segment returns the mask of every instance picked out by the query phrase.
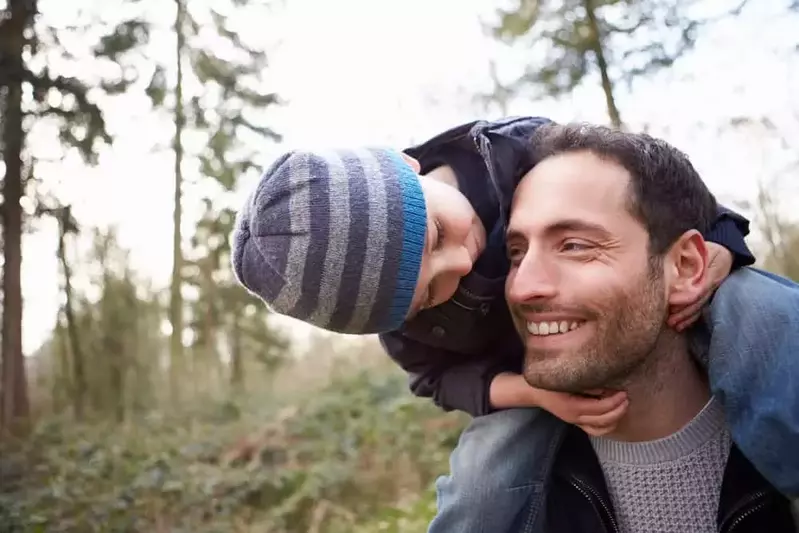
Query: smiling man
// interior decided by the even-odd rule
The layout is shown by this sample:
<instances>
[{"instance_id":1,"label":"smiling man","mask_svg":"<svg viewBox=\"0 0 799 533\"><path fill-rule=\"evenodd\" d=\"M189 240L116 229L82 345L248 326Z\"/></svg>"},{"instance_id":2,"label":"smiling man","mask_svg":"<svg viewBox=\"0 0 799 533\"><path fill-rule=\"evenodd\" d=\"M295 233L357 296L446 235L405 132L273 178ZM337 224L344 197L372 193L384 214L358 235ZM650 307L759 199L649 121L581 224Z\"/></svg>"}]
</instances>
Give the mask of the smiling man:
<instances>
[{"instance_id":1,"label":"smiling man","mask_svg":"<svg viewBox=\"0 0 799 533\"><path fill-rule=\"evenodd\" d=\"M512 265L505 293L517 329L525 345L524 377L531 386L560 392L612 389L627 391L630 409L611 434L591 438L576 428L569 429L559 450L546 492L546 506L538 532L641 532L796 531L788 503L752 466L732 442L719 401L711 396L706 377L690 353L687 336L666 326L670 306L696 297L708 270L708 252L702 236L714 219L716 202L686 157L668 144L645 135L616 132L602 127L576 125L541 127L534 140L536 165L523 179L516 191L508 229L507 248Z\"/></svg>"}]
</instances>

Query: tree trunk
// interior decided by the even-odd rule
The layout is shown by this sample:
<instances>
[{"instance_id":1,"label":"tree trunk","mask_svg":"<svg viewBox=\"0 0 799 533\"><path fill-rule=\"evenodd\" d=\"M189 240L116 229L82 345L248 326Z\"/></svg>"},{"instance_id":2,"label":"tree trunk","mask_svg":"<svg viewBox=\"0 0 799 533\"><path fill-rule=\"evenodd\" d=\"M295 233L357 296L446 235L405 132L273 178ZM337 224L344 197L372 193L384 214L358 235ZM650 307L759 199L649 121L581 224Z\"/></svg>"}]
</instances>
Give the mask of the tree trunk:
<instances>
[{"instance_id":1,"label":"tree trunk","mask_svg":"<svg viewBox=\"0 0 799 533\"><path fill-rule=\"evenodd\" d=\"M594 2L593 0L584 0L584 6L586 11L589 27L593 36L592 43L592 47L600 72L602 88L605 96L608 115L610 119L612 126L617 129L621 129L623 125L619 111L616 105L613 93L613 85L610 79L608 71L608 66L604 51L604 46L601 33L596 16Z\"/></svg>"},{"instance_id":2,"label":"tree trunk","mask_svg":"<svg viewBox=\"0 0 799 533\"><path fill-rule=\"evenodd\" d=\"M124 355L122 347L117 344L112 342L110 346L117 351L113 355L112 365L111 363L109 380L111 385L113 398L113 406L114 418L117 423L122 423L125 418L125 400L123 359Z\"/></svg>"},{"instance_id":3,"label":"tree trunk","mask_svg":"<svg viewBox=\"0 0 799 533\"><path fill-rule=\"evenodd\" d=\"M2 361L0 392L0 433L17 430L24 431L29 414L29 403L24 358L22 350L21 240L23 214L20 203L23 191L22 164L24 137L22 118L22 96L23 52L25 44L24 29L30 25L34 3L26 0L9 0L6 12L0 12L0 68L1 72L0 86L5 85L5 96L0 115L4 124L2 134L3 158L5 165L3 193L3 234L4 256L3 276Z\"/></svg>"},{"instance_id":4,"label":"tree trunk","mask_svg":"<svg viewBox=\"0 0 799 533\"><path fill-rule=\"evenodd\" d=\"M103 261L103 293L100 306L101 320L101 341L103 357L108 361L107 371L108 387L105 391L105 411L113 413L115 420L119 423L124 420L125 410L124 392L125 358L125 342L124 338L128 329L124 319L125 313L130 312L125 288L119 279L109 273L110 266L107 261Z\"/></svg>"},{"instance_id":5,"label":"tree trunk","mask_svg":"<svg viewBox=\"0 0 799 533\"><path fill-rule=\"evenodd\" d=\"M59 216L59 237L58 254L63 271L64 278L65 304L64 310L66 319L67 333L72 359L72 369L74 373L72 381L73 386L71 392L73 404L74 415L77 420L82 420L85 412L85 397L88 386L86 381L84 361L84 355L81 349L78 330L74 312L74 301L71 280L71 269L66 256L66 233L70 218L66 208Z\"/></svg>"},{"instance_id":6,"label":"tree trunk","mask_svg":"<svg viewBox=\"0 0 799 533\"><path fill-rule=\"evenodd\" d=\"M174 29L176 36L176 46L177 78L175 90L175 134L173 144L175 158L174 163L174 205L173 228L173 263L170 302L170 321L172 328L170 343L170 391L174 401L179 401L180 374L184 365L184 353L182 336L184 327L183 321L182 274L183 261L181 232L182 210L182 173L181 166L183 158L182 133L185 122L182 85L183 80L182 61L183 51L185 46L184 37L184 6L182 0L176 0L176 15Z\"/></svg>"},{"instance_id":7,"label":"tree trunk","mask_svg":"<svg viewBox=\"0 0 799 533\"><path fill-rule=\"evenodd\" d=\"M242 333L240 321L241 319L241 310L234 310L233 323L231 334L231 385L234 391L240 391L243 387L243 375L242 346Z\"/></svg>"},{"instance_id":8,"label":"tree trunk","mask_svg":"<svg viewBox=\"0 0 799 533\"><path fill-rule=\"evenodd\" d=\"M72 373L70 365L70 357L65 323L67 318L62 318L63 311L58 314L54 337L57 341L57 357L58 371L53 373L53 413L60 413L62 408L66 404L74 406L72 390Z\"/></svg>"},{"instance_id":9,"label":"tree trunk","mask_svg":"<svg viewBox=\"0 0 799 533\"><path fill-rule=\"evenodd\" d=\"M204 327L205 345L203 351L203 359L200 364L204 367L203 375L197 377L198 381L202 379L205 383L208 391L216 391L224 381L224 376L220 377L220 373L219 355L217 349L216 327L214 322L213 311L214 302L211 298L205 311Z\"/></svg>"}]
</instances>

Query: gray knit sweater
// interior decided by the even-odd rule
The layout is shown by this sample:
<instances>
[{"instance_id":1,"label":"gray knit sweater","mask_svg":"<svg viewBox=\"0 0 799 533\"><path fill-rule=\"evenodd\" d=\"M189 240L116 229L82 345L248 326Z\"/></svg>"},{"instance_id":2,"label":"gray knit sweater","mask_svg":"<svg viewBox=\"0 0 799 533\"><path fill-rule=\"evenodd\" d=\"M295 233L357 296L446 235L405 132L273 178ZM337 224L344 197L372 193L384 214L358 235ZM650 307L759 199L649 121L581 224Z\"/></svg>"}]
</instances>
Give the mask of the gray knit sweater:
<instances>
[{"instance_id":1,"label":"gray knit sweater","mask_svg":"<svg viewBox=\"0 0 799 533\"><path fill-rule=\"evenodd\" d=\"M603 469L621 533L713 533L717 530L716 521L721 484L731 444L731 440L720 404L712 398L699 414L681 430L667 438L641 443L630 443L601 438L590 438Z\"/></svg>"}]
</instances>

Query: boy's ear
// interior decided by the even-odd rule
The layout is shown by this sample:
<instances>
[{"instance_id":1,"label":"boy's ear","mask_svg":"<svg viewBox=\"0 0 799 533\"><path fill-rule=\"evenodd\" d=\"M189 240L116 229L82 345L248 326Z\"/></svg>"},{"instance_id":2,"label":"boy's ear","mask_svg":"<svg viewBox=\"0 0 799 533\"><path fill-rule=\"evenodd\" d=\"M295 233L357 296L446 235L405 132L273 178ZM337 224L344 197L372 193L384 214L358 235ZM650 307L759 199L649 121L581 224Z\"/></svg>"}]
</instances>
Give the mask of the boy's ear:
<instances>
[{"instance_id":1,"label":"boy's ear","mask_svg":"<svg viewBox=\"0 0 799 533\"><path fill-rule=\"evenodd\" d=\"M400 154L405 161L412 167L417 174L420 174L421 168L419 161L403 152L400 152Z\"/></svg>"},{"instance_id":2,"label":"boy's ear","mask_svg":"<svg viewBox=\"0 0 799 533\"><path fill-rule=\"evenodd\" d=\"M666 262L666 278L668 285L668 300L670 305L677 306L686 305L697 301L705 291L705 287L709 261L709 257L707 245L701 233L695 230L689 230L683 234L671 248L667 255Z\"/></svg>"}]
</instances>

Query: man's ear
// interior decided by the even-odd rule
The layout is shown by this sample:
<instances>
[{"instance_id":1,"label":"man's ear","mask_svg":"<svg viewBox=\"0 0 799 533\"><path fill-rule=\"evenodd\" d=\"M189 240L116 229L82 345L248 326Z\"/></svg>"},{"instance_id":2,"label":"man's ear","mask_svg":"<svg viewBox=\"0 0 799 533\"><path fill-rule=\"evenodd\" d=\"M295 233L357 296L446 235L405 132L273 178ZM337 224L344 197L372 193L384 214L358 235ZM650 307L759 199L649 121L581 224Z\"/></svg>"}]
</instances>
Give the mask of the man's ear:
<instances>
[{"instance_id":1,"label":"man's ear","mask_svg":"<svg viewBox=\"0 0 799 533\"><path fill-rule=\"evenodd\" d=\"M688 230L672 246L667 255L667 275L669 295L669 304L677 306L684 305L697 301L705 291L705 285L709 261L708 249L702 234L695 230Z\"/></svg>"}]
</instances>

